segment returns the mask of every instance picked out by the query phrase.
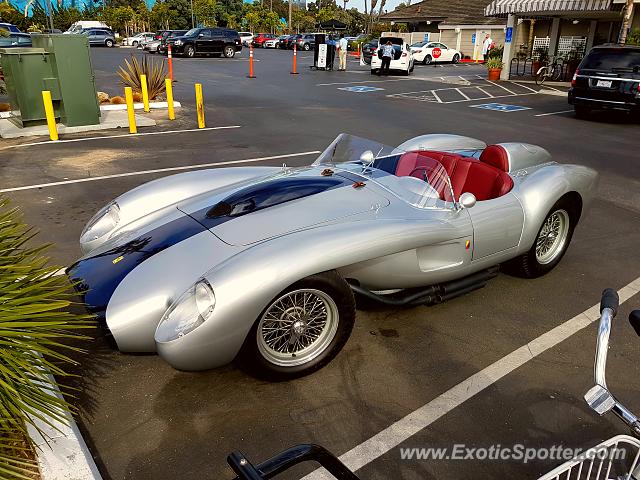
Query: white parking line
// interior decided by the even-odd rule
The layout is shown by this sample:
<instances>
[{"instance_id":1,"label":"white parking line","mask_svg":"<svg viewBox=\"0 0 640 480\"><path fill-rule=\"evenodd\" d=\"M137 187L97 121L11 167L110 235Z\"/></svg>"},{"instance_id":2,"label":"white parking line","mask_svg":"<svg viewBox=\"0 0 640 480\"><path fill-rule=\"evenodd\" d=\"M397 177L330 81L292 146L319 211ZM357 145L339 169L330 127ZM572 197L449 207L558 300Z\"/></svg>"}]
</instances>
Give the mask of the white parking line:
<instances>
[{"instance_id":1,"label":"white parking line","mask_svg":"<svg viewBox=\"0 0 640 480\"><path fill-rule=\"evenodd\" d=\"M515 81L511 81L511 83L515 83L514 84L526 89L530 90L531 92L538 93L538 91L534 89L522 84Z\"/></svg>"},{"instance_id":2,"label":"white parking line","mask_svg":"<svg viewBox=\"0 0 640 480\"><path fill-rule=\"evenodd\" d=\"M487 95L488 98L494 98L494 96L480 87L477 87L477 89L486 95Z\"/></svg>"},{"instance_id":3,"label":"white parking line","mask_svg":"<svg viewBox=\"0 0 640 480\"><path fill-rule=\"evenodd\" d=\"M360 81L344 82L324 83L320 84L316 84L316 86L325 86L342 85L346 85L366 83L378 83L391 82L411 80L413 79L390 79L388 80L376 80Z\"/></svg>"},{"instance_id":4,"label":"white parking line","mask_svg":"<svg viewBox=\"0 0 640 480\"><path fill-rule=\"evenodd\" d=\"M117 178L150 174L167 172L188 170L227 165L232 165L246 163L251 163L263 161L312 155L322 153L319 151L310 151L304 152L252 158L248 159L198 164L183 166L163 168L116 174L82 178L77 179L23 186L1 189L0 193L4 193L65 185L103 180Z\"/></svg>"},{"instance_id":5,"label":"white parking line","mask_svg":"<svg viewBox=\"0 0 640 480\"><path fill-rule=\"evenodd\" d=\"M443 102L438 95L437 95L435 90L431 92L434 97L438 103L443 103Z\"/></svg>"},{"instance_id":6,"label":"white parking line","mask_svg":"<svg viewBox=\"0 0 640 480\"><path fill-rule=\"evenodd\" d=\"M487 81L487 82L495 86L503 89L509 93L513 95L517 95L516 93L511 90L508 89L502 85L492 81L488 80Z\"/></svg>"},{"instance_id":7,"label":"white parking line","mask_svg":"<svg viewBox=\"0 0 640 480\"><path fill-rule=\"evenodd\" d=\"M462 92L460 88L456 88L455 90L462 96L466 99L469 100L471 100L471 98L464 93Z\"/></svg>"},{"instance_id":8,"label":"white parking line","mask_svg":"<svg viewBox=\"0 0 640 480\"><path fill-rule=\"evenodd\" d=\"M451 411L517 369L591 324L599 318L599 305L597 304L540 336L468 378L346 453L339 457L346 466L354 472L385 454ZM640 277L618 291L621 304L640 292ZM303 480L326 480L334 478L321 468L305 476Z\"/></svg>"},{"instance_id":9,"label":"white parking line","mask_svg":"<svg viewBox=\"0 0 640 480\"><path fill-rule=\"evenodd\" d=\"M567 113L572 113L575 111L573 110L567 110L563 111L538 114L534 116L539 117L554 115L562 114Z\"/></svg>"},{"instance_id":10,"label":"white parking line","mask_svg":"<svg viewBox=\"0 0 640 480\"><path fill-rule=\"evenodd\" d=\"M90 137L53 141L44 141L21 144L5 147L0 150L21 148L25 147L41 145L54 145L66 143L71 143L118 138L129 138L143 136L170 134L194 132L202 132L216 130L232 129L241 128L239 125L229 126L211 127L200 129L195 129L175 130L163 131L145 132L133 134L113 135Z\"/></svg>"}]
</instances>

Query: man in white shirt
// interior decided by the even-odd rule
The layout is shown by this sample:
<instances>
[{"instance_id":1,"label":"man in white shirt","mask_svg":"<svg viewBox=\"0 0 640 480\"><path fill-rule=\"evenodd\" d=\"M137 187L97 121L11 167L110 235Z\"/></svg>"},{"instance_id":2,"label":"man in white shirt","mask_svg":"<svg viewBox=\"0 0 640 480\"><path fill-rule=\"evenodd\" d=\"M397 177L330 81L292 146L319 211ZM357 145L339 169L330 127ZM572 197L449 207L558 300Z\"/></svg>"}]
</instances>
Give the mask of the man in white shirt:
<instances>
[{"instance_id":1,"label":"man in white shirt","mask_svg":"<svg viewBox=\"0 0 640 480\"><path fill-rule=\"evenodd\" d=\"M484 59L485 63L488 59L488 56L491 49L491 45L493 44L493 41L488 33L487 33L483 42L482 47L482 52Z\"/></svg>"},{"instance_id":2,"label":"man in white shirt","mask_svg":"<svg viewBox=\"0 0 640 480\"><path fill-rule=\"evenodd\" d=\"M347 56L348 42L346 38L344 38L344 34L340 34L340 39L338 43L339 61L339 66L338 71L346 71Z\"/></svg>"}]
</instances>

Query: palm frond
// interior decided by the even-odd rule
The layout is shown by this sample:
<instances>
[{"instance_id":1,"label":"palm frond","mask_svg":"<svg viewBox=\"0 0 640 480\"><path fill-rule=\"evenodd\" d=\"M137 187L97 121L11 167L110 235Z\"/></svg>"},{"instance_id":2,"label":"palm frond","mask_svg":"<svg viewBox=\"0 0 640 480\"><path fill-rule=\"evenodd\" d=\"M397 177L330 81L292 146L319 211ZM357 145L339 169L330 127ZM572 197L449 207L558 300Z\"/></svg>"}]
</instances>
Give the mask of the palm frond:
<instances>
[{"instance_id":1,"label":"palm frond","mask_svg":"<svg viewBox=\"0 0 640 480\"><path fill-rule=\"evenodd\" d=\"M132 55L130 61L125 59L125 65L119 67L118 74L121 79L121 83L125 86L131 87L134 92L142 92L140 76L143 74L146 75L149 98L154 99L159 95L164 92L166 88L165 81L166 77L164 60L157 61L146 56L142 57L141 62L137 57Z\"/></svg>"},{"instance_id":2,"label":"palm frond","mask_svg":"<svg viewBox=\"0 0 640 480\"><path fill-rule=\"evenodd\" d=\"M34 467L33 444L27 433L27 424L40 431L40 421L52 428L58 428L56 424L67 424L67 415L76 409L60 396L52 374L60 379L71 376L65 372L64 365L78 363L67 354L81 349L66 342L89 339L81 331L94 325L89 315L79 315L71 312L70 308L74 303L74 295L65 277L52 275L60 268L49 265L49 260L44 254L49 245L34 245L35 231L22 222L19 210L9 207L6 200L0 200L0 478L33 478ZM71 393L71 389L63 387L64 392Z\"/></svg>"}]
</instances>

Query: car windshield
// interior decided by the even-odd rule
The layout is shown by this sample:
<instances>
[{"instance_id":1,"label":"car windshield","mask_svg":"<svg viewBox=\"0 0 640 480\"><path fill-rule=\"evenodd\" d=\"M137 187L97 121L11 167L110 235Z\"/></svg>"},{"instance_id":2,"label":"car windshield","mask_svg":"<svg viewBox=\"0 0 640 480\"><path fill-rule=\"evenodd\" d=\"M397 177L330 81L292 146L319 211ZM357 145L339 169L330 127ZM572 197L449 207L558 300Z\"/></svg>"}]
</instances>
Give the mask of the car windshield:
<instances>
[{"instance_id":1,"label":"car windshield","mask_svg":"<svg viewBox=\"0 0 640 480\"><path fill-rule=\"evenodd\" d=\"M631 71L640 69L640 50L619 48L615 49L594 49L583 61L580 69L603 69L607 70L622 69Z\"/></svg>"},{"instance_id":2,"label":"car windshield","mask_svg":"<svg viewBox=\"0 0 640 480\"><path fill-rule=\"evenodd\" d=\"M409 152L374 141L347 134L340 134L316 160L313 165L326 165L336 169L356 174L376 183L411 205L421 208L452 208L454 203L453 191L447 171L438 161L414 152Z\"/></svg>"},{"instance_id":3,"label":"car windshield","mask_svg":"<svg viewBox=\"0 0 640 480\"><path fill-rule=\"evenodd\" d=\"M194 28L192 29L191 29L184 34L184 36L190 37L195 36L198 34L199 30L198 28Z\"/></svg>"},{"instance_id":4,"label":"car windshield","mask_svg":"<svg viewBox=\"0 0 640 480\"><path fill-rule=\"evenodd\" d=\"M411 45L411 47L422 47L428 43L423 41L421 42L417 42Z\"/></svg>"}]
</instances>

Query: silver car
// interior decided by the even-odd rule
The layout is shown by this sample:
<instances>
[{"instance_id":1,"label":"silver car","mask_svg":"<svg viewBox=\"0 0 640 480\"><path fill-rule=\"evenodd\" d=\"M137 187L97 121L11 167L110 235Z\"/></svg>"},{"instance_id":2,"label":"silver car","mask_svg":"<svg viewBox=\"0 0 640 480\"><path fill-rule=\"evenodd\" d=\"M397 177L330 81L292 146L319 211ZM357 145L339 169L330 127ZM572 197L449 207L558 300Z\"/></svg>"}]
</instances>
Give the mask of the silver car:
<instances>
[{"instance_id":1,"label":"silver car","mask_svg":"<svg viewBox=\"0 0 640 480\"><path fill-rule=\"evenodd\" d=\"M97 314L123 352L157 352L175 368L186 370L207 369L223 365L238 357L257 374L272 379L290 378L310 373L328 363L346 343L356 319L355 296L399 307L439 303L479 288L496 275L498 264L523 277L537 277L553 269L567 250L576 225L592 199L599 175L587 167L555 163L545 149L530 144L508 143L488 146L479 140L451 135L426 135L409 140L396 148L342 133L310 166L298 168L280 167L242 167L202 170L170 176L144 184L116 198L93 217L79 239L85 255L67 270L90 310Z\"/></svg>"}]
</instances>

